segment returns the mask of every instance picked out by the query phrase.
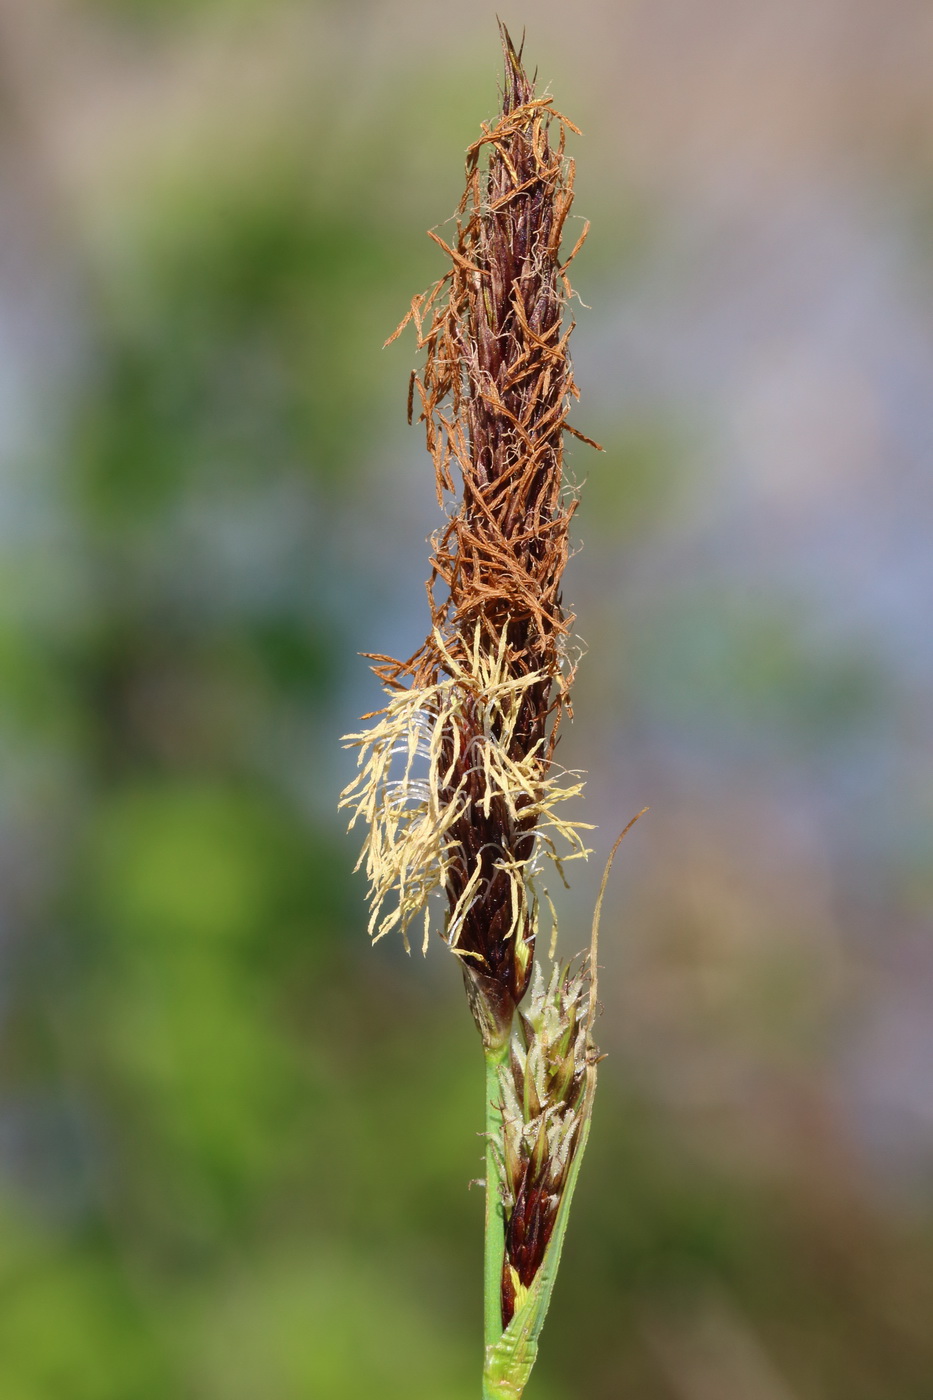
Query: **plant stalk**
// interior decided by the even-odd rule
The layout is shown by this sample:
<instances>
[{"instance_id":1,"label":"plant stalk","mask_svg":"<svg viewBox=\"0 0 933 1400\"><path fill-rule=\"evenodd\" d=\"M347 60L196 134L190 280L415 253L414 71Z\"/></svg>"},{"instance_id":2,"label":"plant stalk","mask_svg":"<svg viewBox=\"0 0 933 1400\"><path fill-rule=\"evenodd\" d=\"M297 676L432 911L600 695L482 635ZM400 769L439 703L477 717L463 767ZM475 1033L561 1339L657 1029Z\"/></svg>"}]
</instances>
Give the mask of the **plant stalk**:
<instances>
[{"instance_id":1,"label":"plant stalk","mask_svg":"<svg viewBox=\"0 0 933 1400\"><path fill-rule=\"evenodd\" d=\"M509 1055L509 1045L507 1041L503 1047L485 1050L485 1126L486 1148L485 1178L486 1186L484 1257L484 1343L486 1356L499 1340L503 1332L501 1294L504 1251L504 1223L501 1200L502 1111L499 1072ZM484 1385L484 1397L488 1394Z\"/></svg>"}]
</instances>

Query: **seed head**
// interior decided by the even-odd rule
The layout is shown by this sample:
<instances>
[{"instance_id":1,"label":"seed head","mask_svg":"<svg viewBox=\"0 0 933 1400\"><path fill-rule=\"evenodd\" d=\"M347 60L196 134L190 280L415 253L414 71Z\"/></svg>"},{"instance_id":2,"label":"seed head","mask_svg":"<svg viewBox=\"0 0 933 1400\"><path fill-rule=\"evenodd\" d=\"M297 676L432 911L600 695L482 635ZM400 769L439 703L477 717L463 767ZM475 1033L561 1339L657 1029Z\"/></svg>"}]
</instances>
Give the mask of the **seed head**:
<instances>
[{"instance_id":1,"label":"seed head","mask_svg":"<svg viewBox=\"0 0 933 1400\"><path fill-rule=\"evenodd\" d=\"M451 264L430 292L416 296L396 335L412 320L426 363L410 384L409 411L417 395L441 505L455 497L446 526L434 537L429 584L431 627L423 646L407 661L373 657L390 701L369 731L347 740L360 747L360 774L341 799L371 826L364 848L375 938L422 915L427 938L432 890L442 890L448 906L443 936L460 959L473 1013L487 1046L506 1044L516 1007L528 988L538 927L538 901L533 880L543 860L585 855L580 824L560 817L557 805L580 792L581 782L553 765L554 749L573 674L560 586L576 499L563 476L563 440L571 401L577 396L566 345L574 325L563 325L570 289L560 251L563 228L573 200L573 163L565 154L566 131L578 129L554 109L550 96L538 96L504 27L505 76L500 116L467 151L465 189L450 242L431 232Z\"/></svg>"}]
</instances>

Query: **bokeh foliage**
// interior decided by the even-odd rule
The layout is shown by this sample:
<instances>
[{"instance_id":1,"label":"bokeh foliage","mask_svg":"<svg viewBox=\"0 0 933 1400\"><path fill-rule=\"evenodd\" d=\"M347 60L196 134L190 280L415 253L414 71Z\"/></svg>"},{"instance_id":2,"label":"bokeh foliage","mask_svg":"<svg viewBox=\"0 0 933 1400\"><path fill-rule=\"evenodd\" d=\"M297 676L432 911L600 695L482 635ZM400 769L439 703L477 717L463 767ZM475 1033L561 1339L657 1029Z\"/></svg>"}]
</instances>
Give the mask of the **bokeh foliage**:
<instances>
[{"instance_id":1,"label":"bokeh foliage","mask_svg":"<svg viewBox=\"0 0 933 1400\"><path fill-rule=\"evenodd\" d=\"M439 264L419 232L455 204L459 152L493 104L487 74L465 64L429 78L413 72L372 119L335 131L340 88L332 73L232 157L211 133L132 175L99 240L78 209L69 233L81 309L81 349L40 474L55 524L42 548L9 546L0 564L0 743L7 769L1 831L9 866L0 1119L0 1394L4 1400L455 1400L477 1393L482 1198L466 1184L480 1169L478 1052L452 968L403 966L397 950L366 948L362 891L335 815L335 743L385 585L353 545L353 524L385 500L372 484L396 457L409 351L380 359L377 348ZM749 1169L726 1124L696 1140L634 1053L609 1060L567 1254L534 1387L535 1397L666 1398L714 1351L737 1400L756 1400L745 1320L802 1400L927 1400L933 1366L928 1320L930 1246L923 1220L901 1234L823 1163L799 1154L785 1174ZM606 455L579 468L589 479L580 519L596 560L592 631L611 641L585 662L578 705L605 733L646 716L714 756L726 751L828 765L875 720L885 681L869 657L814 642L794 600L682 583L619 623L607 563L690 499L681 461L684 424L657 413L617 422L604 410ZM770 965L738 1008L710 983L699 947L718 914L659 900L642 920L687 988L684 1026L707 1014L727 1050L739 1033L808 1080L810 1044L828 1034L811 965ZM146 45L181 35L213 12L249 13L248 3L87 0L85 9ZM403 139L428 93L435 119L414 144ZM793 944L794 907L763 911Z\"/></svg>"}]
</instances>

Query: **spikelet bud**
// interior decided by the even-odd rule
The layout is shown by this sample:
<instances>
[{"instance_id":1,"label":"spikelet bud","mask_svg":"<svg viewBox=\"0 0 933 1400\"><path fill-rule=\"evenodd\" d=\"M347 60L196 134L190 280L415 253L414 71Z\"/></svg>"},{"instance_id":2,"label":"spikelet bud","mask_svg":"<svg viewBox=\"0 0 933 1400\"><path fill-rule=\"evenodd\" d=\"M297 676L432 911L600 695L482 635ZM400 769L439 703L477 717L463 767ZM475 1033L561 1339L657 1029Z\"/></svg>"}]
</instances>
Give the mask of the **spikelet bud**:
<instances>
[{"instance_id":1,"label":"spikelet bud","mask_svg":"<svg viewBox=\"0 0 933 1400\"><path fill-rule=\"evenodd\" d=\"M501 1294L503 1328L507 1327L542 1265L552 1234L570 1169L584 1126L588 1067L592 1062L588 963L578 967L553 965L547 984L536 965L528 1009L520 1013L511 1041L509 1061L500 1072L503 1123L502 1202L505 1224L505 1246Z\"/></svg>"}]
</instances>

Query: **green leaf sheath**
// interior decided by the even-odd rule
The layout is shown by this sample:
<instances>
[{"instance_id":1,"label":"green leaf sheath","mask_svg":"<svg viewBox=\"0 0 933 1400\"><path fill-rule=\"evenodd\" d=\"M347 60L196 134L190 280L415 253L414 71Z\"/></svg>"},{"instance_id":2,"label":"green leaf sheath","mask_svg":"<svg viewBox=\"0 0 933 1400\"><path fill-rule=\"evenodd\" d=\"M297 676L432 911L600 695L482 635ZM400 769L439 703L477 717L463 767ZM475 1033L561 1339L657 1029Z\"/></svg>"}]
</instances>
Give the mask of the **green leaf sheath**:
<instances>
[{"instance_id":1,"label":"green leaf sheath","mask_svg":"<svg viewBox=\"0 0 933 1400\"><path fill-rule=\"evenodd\" d=\"M490 1344L487 1333L486 1360L483 1379L483 1400L520 1400L537 1356L538 1340L548 1309L561 1255L573 1196L589 1133L596 1079L596 1066L591 1064L588 1071L589 1080L580 1139L574 1154L552 1235L541 1268L532 1283L526 1299L517 1310L507 1329Z\"/></svg>"}]
</instances>

